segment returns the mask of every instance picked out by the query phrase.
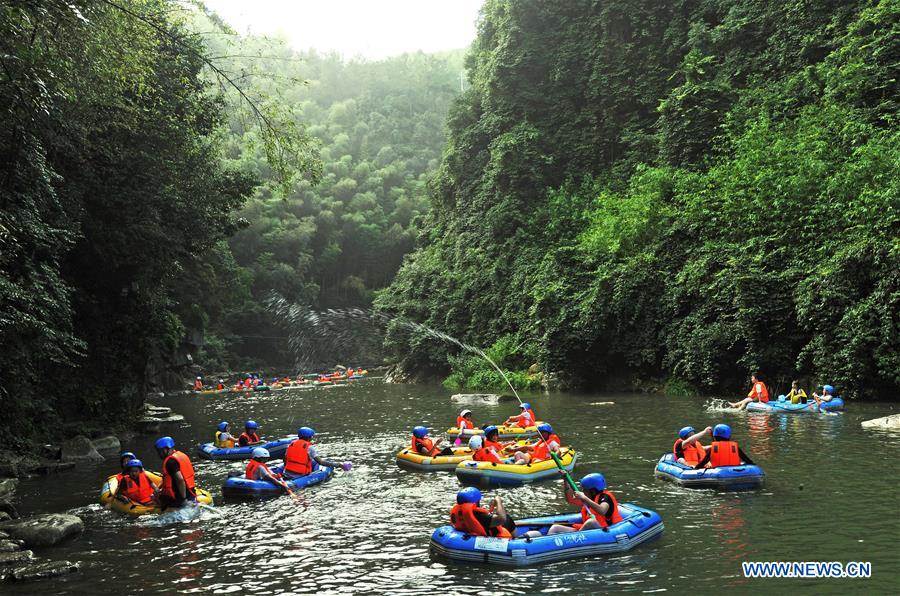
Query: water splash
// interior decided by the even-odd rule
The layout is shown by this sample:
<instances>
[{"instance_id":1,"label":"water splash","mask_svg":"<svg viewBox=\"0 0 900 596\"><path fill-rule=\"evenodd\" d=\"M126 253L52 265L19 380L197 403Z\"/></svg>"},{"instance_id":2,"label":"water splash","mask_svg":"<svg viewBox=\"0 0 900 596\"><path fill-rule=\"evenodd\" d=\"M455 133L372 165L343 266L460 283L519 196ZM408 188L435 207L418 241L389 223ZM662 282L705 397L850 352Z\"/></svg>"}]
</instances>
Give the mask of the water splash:
<instances>
[{"instance_id":1,"label":"water splash","mask_svg":"<svg viewBox=\"0 0 900 596\"><path fill-rule=\"evenodd\" d=\"M730 412L734 412L736 408L731 407L726 399L716 398L712 398L703 404L704 411L712 413L728 411Z\"/></svg>"}]
</instances>

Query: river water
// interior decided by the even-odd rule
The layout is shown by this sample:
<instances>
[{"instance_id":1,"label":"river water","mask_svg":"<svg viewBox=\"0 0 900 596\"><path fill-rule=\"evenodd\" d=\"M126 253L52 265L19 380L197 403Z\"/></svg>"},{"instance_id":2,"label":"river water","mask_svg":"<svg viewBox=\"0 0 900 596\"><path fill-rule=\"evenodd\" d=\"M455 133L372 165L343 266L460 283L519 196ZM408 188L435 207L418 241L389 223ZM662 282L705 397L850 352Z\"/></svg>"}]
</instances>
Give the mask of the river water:
<instances>
[{"instance_id":1,"label":"river water","mask_svg":"<svg viewBox=\"0 0 900 596\"><path fill-rule=\"evenodd\" d=\"M446 523L458 484L453 473L426 474L403 471L395 465L394 454L408 444L411 426L422 423L442 431L451 425L459 408L439 386L385 385L373 379L350 386L234 397L227 395L159 399L187 418L169 432L192 457L194 444L212 439L215 424L224 418L238 428L247 417L259 421L263 437L282 436L305 424L315 428L323 456L355 463L352 471L305 491L297 501L285 497L261 503L223 504L219 488L228 471L242 464L199 461L196 465L198 484L214 492L218 512L187 523L127 519L96 505L99 487L117 465L111 461L21 483L17 498L21 513L71 510L86 521L82 537L38 555L82 562L82 571L65 579L14 587L17 593L248 593L252 594L323 593L503 593L634 591L764 591L812 593L897 593L900 589L900 436L861 430L859 421L892 413L895 404L850 404L847 414L782 416L723 412L710 407L706 400L635 395L528 395L539 418L550 421L564 440L581 452L576 475L602 470L619 499L659 511L666 526L661 539L622 555L563 562L516 570L455 564L429 555L431 530ZM767 486L755 492L730 494L685 489L654 479L653 470L660 453L670 449L678 429L687 424L700 428L720 422L732 424L735 437L767 474ZM867 561L872 563L871 579L743 579L740 561ZM563 498L559 481L499 491L514 518L572 511ZM514 402L472 407L476 424L498 420L518 410ZM151 435L124 446L159 470Z\"/></svg>"}]
</instances>

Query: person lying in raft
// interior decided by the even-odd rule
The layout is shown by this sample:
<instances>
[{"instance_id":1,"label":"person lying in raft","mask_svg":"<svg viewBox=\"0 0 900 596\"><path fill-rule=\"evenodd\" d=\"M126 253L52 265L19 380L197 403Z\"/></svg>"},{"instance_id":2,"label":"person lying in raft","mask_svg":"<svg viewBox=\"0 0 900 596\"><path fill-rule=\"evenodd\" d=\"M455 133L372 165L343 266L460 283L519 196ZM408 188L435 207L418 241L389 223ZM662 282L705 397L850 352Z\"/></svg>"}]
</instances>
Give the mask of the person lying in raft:
<instances>
[{"instance_id":1,"label":"person lying in raft","mask_svg":"<svg viewBox=\"0 0 900 596\"><path fill-rule=\"evenodd\" d=\"M814 392L812 397L816 400L817 406L824 402L826 403L834 399L834 390L833 386L829 385L823 385L823 392L821 396Z\"/></svg>"},{"instance_id":2,"label":"person lying in raft","mask_svg":"<svg viewBox=\"0 0 900 596\"><path fill-rule=\"evenodd\" d=\"M581 507L582 523L566 524L553 524L548 531L547 535L602 529L622 521L615 495L606 489L605 477L600 473L589 473L580 480L581 491L573 491L564 480L565 498L570 504ZM538 537L542 535L539 531L533 530L526 533L526 537ZM562 476L566 474L561 471Z\"/></svg>"},{"instance_id":3,"label":"person lying in raft","mask_svg":"<svg viewBox=\"0 0 900 596\"><path fill-rule=\"evenodd\" d=\"M744 410L748 404L752 402L767 403L769 400L768 390L763 382L754 373L751 378L752 387L746 398L738 402L729 403L729 406L736 408L739 410Z\"/></svg>"},{"instance_id":4,"label":"person lying in raft","mask_svg":"<svg viewBox=\"0 0 900 596\"><path fill-rule=\"evenodd\" d=\"M699 442L702 437L711 435L712 427L707 427L703 430L696 433L694 428L690 426L686 426L679 431L678 437L673 446L673 453L675 460L679 463L690 466L694 466L706 456L706 448Z\"/></svg>"},{"instance_id":5,"label":"person lying in raft","mask_svg":"<svg viewBox=\"0 0 900 596\"><path fill-rule=\"evenodd\" d=\"M239 446L244 447L258 444L263 442L259 435L257 434L258 426L257 422L251 420L245 421L245 432L239 436L238 441Z\"/></svg>"},{"instance_id":6,"label":"person lying in raft","mask_svg":"<svg viewBox=\"0 0 900 596\"><path fill-rule=\"evenodd\" d=\"M785 398L793 404L806 404L808 400L808 397L805 391L799 387L799 382L796 380L792 381L791 390Z\"/></svg>"},{"instance_id":7,"label":"person lying in raft","mask_svg":"<svg viewBox=\"0 0 900 596\"><path fill-rule=\"evenodd\" d=\"M427 437L428 429L423 426L417 426L412 429L412 441L411 446L413 451L418 454L430 457L452 455L453 451L451 447L447 447L441 448L442 438L433 441Z\"/></svg>"},{"instance_id":8,"label":"person lying in raft","mask_svg":"<svg viewBox=\"0 0 900 596\"><path fill-rule=\"evenodd\" d=\"M529 403L521 403L520 408L522 411L520 414L511 416L505 421L504 425L514 425L520 428L524 428L534 426L536 421L535 415Z\"/></svg>"},{"instance_id":9,"label":"person lying in raft","mask_svg":"<svg viewBox=\"0 0 900 596\"><path fill-rule=\"evenodd\" d=\"M290 492L288 485L282 480L282 476L271 471L266 462L270 459L270 454L268 450L261 447L253 448L252 454L252 458L248 463L245 473L245 478L250 480L270 482L283 488L286 492Z\"/></svg>"},{"instance_id":10,"label":"person lying in raft","mask_svg":"<svg viewBox=\"0 0 900 596\"><path fill-rule=\"evenodd\" d=\"M314 462L320 466L338 468L348 471L352 468L351 462L338 463L327 460L318 455L316 448L311 442L315 435L315 431L309 427L300 427L297 432L298 438L289 445L284 458L284 465L283 478L292 479L310 474L314 469Z\"/></svg>"},{"instance_id":11,"label":"person lying in raft","mask_svg":"<svg viewBox=\"0 0 900 596\"><path fill-rule=\"evenodd\" d=\"M126 503L129 500L142 505L152 505L156 487L149 476L145 473L141 460L134 458L130 458L124 465L125 475L120 479L114 497Z\"/></svg>"},{"instance_id":12,"label":"person lying in raft","mask_svg":"<svg viewBox=\"0 0 900 596\"><path fill-rule=\"evenodd\" d=\"M737 442L731 441L732 431L730 425L717 424L712 431L712 442L706 449L706 453L702 460L693 466L695 470L705 467L711 468L729 466L738 466L743 463L753 465L753 461L740 448Z\"/></svg>"},{"instance_id":13,"label":"person lying in raft","mask_svg":"<svg viewBox=\"0 0 900 596\"><path fill-rule=\"evenodd\" d=\"M450 521L454 529L472 536L490 536L504 538L512 538L516 527L514 520L506 514L501 498L498 496L493 499L490 509L485 509L479 506L482 496L480 490L474 487L466 487L457 492L456 504L450 511Z\"/></svg>"}]
</instances>

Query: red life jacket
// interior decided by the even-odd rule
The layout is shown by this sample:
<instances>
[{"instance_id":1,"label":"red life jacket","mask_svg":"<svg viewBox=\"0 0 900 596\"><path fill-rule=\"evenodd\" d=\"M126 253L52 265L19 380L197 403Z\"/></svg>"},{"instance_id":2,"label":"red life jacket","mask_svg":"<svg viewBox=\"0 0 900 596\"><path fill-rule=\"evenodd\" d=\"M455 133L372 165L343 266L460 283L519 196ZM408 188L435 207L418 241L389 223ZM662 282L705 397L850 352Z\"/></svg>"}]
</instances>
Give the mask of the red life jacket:
<instances>
[{"instance_id":1,"label":"red life jacket","mask_svg":"<svg viewBox=\"0 0 900 596\"><path fill-rule=\"evenodd\" d=\"M224 384L220 383L216 385L216 389L219 390L221 390L225 388Z\"/></svg>"},{"instance_id":2,"label":"red life jacket","mask_svg":"<svg viewBox=\"0 0 900 596\"><path fill-rule=\"evenodd\" d=\"M434 447L432 440L426 437L420 439L414 436L412 437L412 450L417 454L421 454L419 447L424 447L427 453L427 455L433 457L441 451L439 448Z\"/></svg>"},{"instance_id":3,"label":"red life jacket","mask_svg":"<svg viewBox=\"0 0 900 596\"><path fill-rule=\"evenodd\" d=\"M245 432L241 434L239 438L239 443L241 439L245 439L248 444L252 444L261 442L260 437L255 432L249 433L245 431Z\"/></svg>"},{"instance_id":4,"label":"red life jacket","mask_svg":"<svg viewBox=\"0 0 900 596\"><path fill-rule=\"evenodd\" d=\"M268 472L272 476L277 478L279 476L273 473L272 473L268 466L263 462L251 459L248 463L245 474L245 478L252 480L260 480L257 477L257 470L261 468Z\"/></svg>"},{"instance_id":5,"label":"red life jacket","mask_svg":"<svg viewBox=\"0 0 900 596\"><path fill-rule=\"evenodd\" d=\"M705 448L697 441L687 446L683 446L683 450L685 462L689 465L695 465L701 461L702 461L705 456ZM677 459L677 449L679 445L683 443L683 439L679 438L675 442L673 446L673 456Z\"/></svg>"},{"instance_id":6,"label":"red life jacket","mask_svg":"<svg viewBox=\"0 0 900 596\"><path fill-rule=\"evenodd\" d=\"M154 486L144 472L142 471L136 481L129 476L126 476L120 480L123 488L120 494L137 503L142 504L147 504L150 502L154 492Z\"/></svg>"},{"instance_id":7,"label":"red life jacket","mask_svg":"<svg viewBox=\"0 0 900 596\"><path fill-rule=\"evenodd\" d=\"M203 389L203 385L202 381L198 380L195 380L194 385L194 390L201 390Z\"/></svg>"},{"instance_id":8,"label":"red life jacket","mask_svg":"<svg viewBox=\"0 0 900 596\"><path fill-rule=\"evenodd\" d=\"M760 403L767 403L769 400L769 396L767 388L765 384L758 380L753 386L748 394L748 397L754 398L758 397ZM757 388L759 390L757 393Z\"/></svg>"},{"instance_id":9,"label":"red life jacket","mask_svg":"<svg viewBox=\"0 0 900 596\"><path fill-rule=\"evenodd\" d=\"M194 474L194 469L188 456L182 452L176 450L163 461L162 480L161 490L163 494L173 501L177 498L174 490L173 479L169 474L167 468L167 464L170 459L175 459L178 463L186 486L187 498L196 497Z\"/></svg>"},{"instance_id":10,"label":"red life jacket","mask_svg":"<svg viewBox=\"0 0 900 596\"><path fill-rule=\"evenodd\" d=\"M491 441L486 439L483 440L483 445L485 448L490 447L494 449L498 454L503 450L503 446L499 442L495 441Z\"/></svg>"},{"instance_id":11,"label":"red life jacket","mask_svg":"<svg viewBox=\"0 0 900 596\"><path fill-rule=\"evenodd\" d=\"M465 418L459 415L457 418L456 428L462 427L468 429L474 428L474 424L472 421Z\"/></svg>"},{"instance_id":12,"label":"red life jacket","mask_svg":"<svg viewBox=\"0 0 900 596\"><path fill-rule=\"evenodd\" d=\"M466 503L464 504L457 504L452 508L450 513L451 525L457 530L473 536L493 536L511 538L511 534L507 529L501 526L491 529L485 529L475 516L475 511L487 514L491 513L483 508L479 507L474 503Z\"/></svg>"},{"instance_id":13,"label":"red life jacket","mask_svg":"<svg viewBox=\"0 0 900 596\"><path fill-rule=\"evenodd\" d=\"M617 501L613 493L609 491L602 491L593 499L595 503L599 503L603 495L607 495L612 502L612 506L608 508L606 515L601 515L583 505L581 510L582 524L595 516L601 527L606 527L621 522L623 519L619 511Z\"/></svg>"},{"instance_id":14,"label":"red life jacket","mask_svg":"<svg viewBox=\"0 0 900 596\"><path fill-rule=\"evenodd\" d=\"M497 455L493 448L486 447L482 447L481 449L477 450L473 456L473 460L477 461L481 461L497 463L502 463L502 461Z\"/></svg>"},{"instance_id":15,"label":"red life jacket","mask_svg":"<svg viewBox=\"0 0 900 596\"><path fill-rule=\"evenodd\" d=\"M309 455L308 450L311 442L301 439L297 439L290 444L286 452L284 460L285 464L285 471L300 475L306 475L312 472L312 460Z\"/></svg>"},{"instance_id":16,"label":"red life jacket","mask_svg":"<svg viewBox=\"0 0 900 596\"><path fill-rule=\"evenodd\" d=\"M536 421L535 415L532 409L524 410L522 414L527 414L527 416L523 416L518 418L516 422L516 426L523 428L534 426Z\"/></svg>"},{"instance_id":17,"label":"red life jacket","mask_svg":"<svg viewBox=\"0 0 900 596\"><path fill-rule=\"evenodd\" d=\"M741 464L738 443L733 441L714 441L710 446L711 452L708 467L737 466Z\"/></svg>"}]
</instances>

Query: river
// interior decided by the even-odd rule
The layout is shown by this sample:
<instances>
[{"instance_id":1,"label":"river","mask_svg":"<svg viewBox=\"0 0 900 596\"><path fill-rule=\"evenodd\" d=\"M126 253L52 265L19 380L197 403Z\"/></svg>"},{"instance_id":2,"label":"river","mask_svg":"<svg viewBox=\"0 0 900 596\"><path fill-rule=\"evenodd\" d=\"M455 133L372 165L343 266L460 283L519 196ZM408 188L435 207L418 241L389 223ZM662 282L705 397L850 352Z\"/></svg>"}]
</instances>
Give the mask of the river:
<instances>
[{"instance_id":1,"label":"river","mask_svg":"<svg viewBox=\"0 0 900 596\"><path fill-rule=\"evenodd\" d=\"M900 436L861 430L859 421L892 413L893 404L850 404L846 414L781 416L723 412L710 408L705 400L636 395L528 395L539 418L550 421L563 439L581 452L576 476L601 470L618 499L658 510L666 523L662 538L619 556L569 561L518 570L458 565L429 555L431 530L446 523L458 484L452 473L424 474L399 470L393 456L409 442L411 426L422 423L442 431L451 425L459 408L439 386L385 385L373 379L350 386L234 397L227 395L158 399L187 418L169 432L192 457L195 443L211 440L216 422L225 419L238 429L247 417L259 421L263 437L284 436L303 424L315 427L323 456L354 462L354 469L308 490L296 501L286 497L261 503L222 504L220 483L240 463L196 462L198 484L213 491L219 516L207 513L199 520L162 526L152 520L133 521L96 505L99 487L117 463L87 464L56 476L24 481L18 491L20 513L70 510L85 519L83 536L39 555L82 562L82 571L62 580L14 587L17 594L62 593L292 593L503 593L634 591L720 592L728 589L812 593L895 593L900 585L900 468ZM688 423L700 428L720 422L732 424L735 438L768 475L763 490L732 494L686 490L653 478L653 470L660 453L670 449L678 429ZM740 561L871 561L871 579L743 579ZM572 510L563 499L559 481L500 491L512 516L525 517ZM475 423L498 420L518 410L515 403L473 407ZM151 435L124 446L159 470Z\"/></svg>"}]
</instances>

